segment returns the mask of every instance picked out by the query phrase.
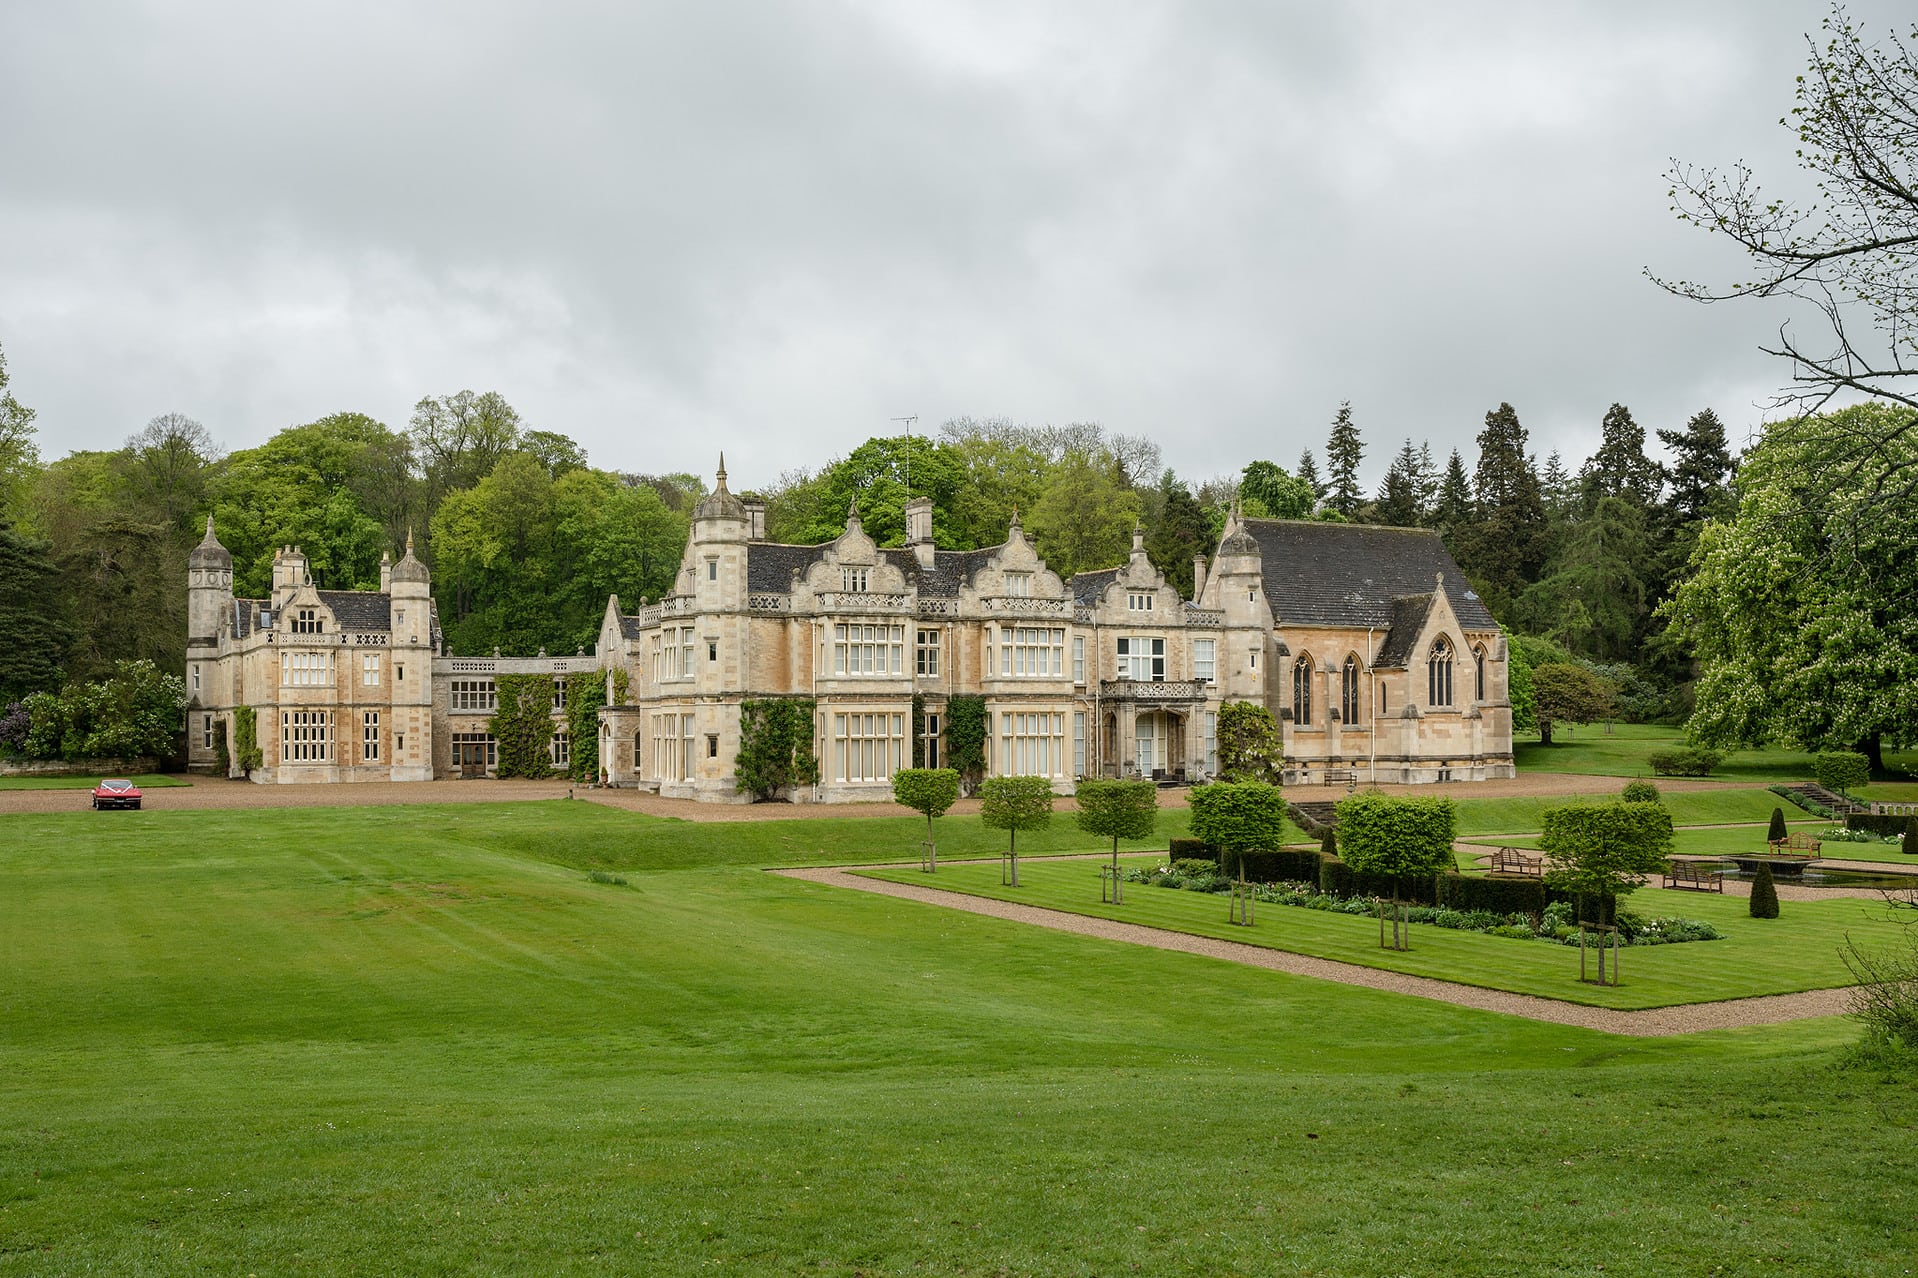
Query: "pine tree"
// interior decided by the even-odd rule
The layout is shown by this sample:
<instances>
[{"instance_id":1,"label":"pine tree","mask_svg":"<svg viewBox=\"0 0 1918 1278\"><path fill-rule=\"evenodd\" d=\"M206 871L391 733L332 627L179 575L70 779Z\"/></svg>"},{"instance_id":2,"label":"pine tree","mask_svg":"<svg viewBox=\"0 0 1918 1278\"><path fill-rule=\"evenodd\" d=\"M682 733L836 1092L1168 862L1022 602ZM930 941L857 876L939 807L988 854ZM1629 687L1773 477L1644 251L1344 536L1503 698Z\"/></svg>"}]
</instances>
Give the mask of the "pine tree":
<instances>
[{"instance_id":1,"label":"pine tree","mask_svg":"<svg viewBox=\"0 0 1918 1278\"><path fill-rule=\"evenodd\" d=\"M1380 489L1373 516L1377 522L1398 527L1415 527L1421 522L1422 510L1419 497L1418 454L1408 438L1389 468Z\"/></svg>"},{"instance_id":2,"label":"pine tree","mask_svg":"<svg viewBox=\"0 0 1918 1278\"><path fill-rule=\"evenodd\" d=\"M1364 493L1358 478L1358 470L1364 451L1359 430L1352 418L1351 405L1348 401L1341 404L1333 423L1327 445L1327 505L1348 519L1353 518L1364 503Z\"/></svg>"},{"instance_id":3,"label":"pine tree","mask_svg":"<svg viewBox=\"0 0 1918 1278\"><path fill-rule=\"evenodd\" d=\"M1322 501L1326 495L1327 489L1318 472L1313 452L1310 448L1305 448L1302 453L1296 472L1296 477L1310 485L1314 493L1315 501Z\"/></svg>"},{"instance_id":4,"label":"pine tree","mask_svg":"<svg viewBox=\"0 0 1918 1278\"><path fill-rule=\"evenodd\" d=\"M1419 448L1416 468L1418 499L1421 523L1429 522L1434 511L1440 480L1440 473L1433 456L1429 442L1424 442Z\"/></svg>"},{"instance_id":5,"label":"pine tree","mask_svg":"<svg viewBox=\"0 0 1918 1278\"><path fill-rule=\"evenodd\" d=\"M1473 517L1473 502L1470 484L1460 453L1455 449L1450 454L1435 502L1433 514L1436 526L1449 536L1454 530L1464 527Z\"/></svg>"},{"instance_id":6,"label":"pine tree","mask_svg":"<svg viewBox=\"0 0 1918 1278\"><path fill-rule=\"evenodd\" d=\"M1561 516L1568 511L1576 495L1577 487L1573 477L1564 465L1560 451L1553 449L1547 458L1541 474L1541 496L1549 515L1556 517Z\"/></svg>"},{"instance_id":7,"label":"pine tree","mask_svg":"<svg viewBox=\"0 0 1918 1278\"><path fill-rule=\"evenodd\" d=\"M1480 454L1474 478L1478 520L1458 537L1455 551L1463 567L1484 594L1495 615L1509 608L1529 583L1536 580L1544 557L1547 530L1538 477L1526 450L1528 436L1511 404L1504 403L1486 415L1484 430L1478 436Z\"/></svg>"},{"instance_id":8,"label":"pine tree","mask_svg":"<svg viewBox=\"0 0 1918 1278\"><path fill-rule=\"evenodd\" d=\"M1749 904L1749 916L1758 919L1775 919L1779 917L1779 903L1770 861L1760 861L1752 880Z\"/></svg>"},{"instance_id":9,"label":"pine tree","mask_svg":"<svg viewBox=\"0 0 1918 1278\"><path fill-rule=\"evenodd\" d=\"M1724 426L1713 410L1707 407L1693 416L1682 430L1658 430L1658 437L1673 454L1673 462L1664 475L1671 488L1665 507L1675 526L1703 520L1722 510L1729 496L1728 482L1734 467Z\"/></svg>"}]
</instances>

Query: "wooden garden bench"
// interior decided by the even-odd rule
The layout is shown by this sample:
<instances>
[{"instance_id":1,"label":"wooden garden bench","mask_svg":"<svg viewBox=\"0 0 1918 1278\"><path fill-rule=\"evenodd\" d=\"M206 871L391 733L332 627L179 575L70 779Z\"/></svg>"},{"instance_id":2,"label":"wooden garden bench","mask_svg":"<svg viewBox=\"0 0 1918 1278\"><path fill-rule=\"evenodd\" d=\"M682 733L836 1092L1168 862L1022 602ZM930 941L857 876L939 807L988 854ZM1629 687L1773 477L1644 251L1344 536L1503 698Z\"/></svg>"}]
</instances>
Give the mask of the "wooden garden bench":
<instances>
[{"instance_id":1,"label":"wooden garden bench","mask_svg":"<svg viewBox=\"0 0 1918 1278\"><path fill-rule=\"evenodd\" d=\"M1779 840L1769 840L1769 848L1774 854L1791 855L1820 856L1822 845L1820 839L1801 833L1789 833L1786 838Z\"/></svg>"},{"instance_id":2,"label":"wooden garden bench","mask_svg":"<svg viewBox=\"0 0 1918 1278\"><path fill-rule=\"evenodd\" d=\"M1663 874L1663 887L1723 893L1724 876L1720 871L1709 868L1709 863L1694 861L1679 860L1670 862Z\"/></svg>"},{"instance_id":3,"label":"wooden garden bench","mask_svg":"<svg viewBox=\"0 0 1918 1278\"><path fill-rule=\"evenodd\" d=\"M1356 785L1358 779L1355 771L1346 769L1331 769L1323 771L1321 784L1329 786L1335 784Z\"/></svg>"},{"instance_id":4,"label":"wooden garden bench","mask_svg":"<svg viewBox=\"0 0 1918 1278\"><path fill-rule=\"evenodd\" d=\"M1490 873L1542 877L1545 859L1541 856L1531 855L1519 849L1508 847L1499 847L1491 857Z\"/></svg>"}]
</instances>

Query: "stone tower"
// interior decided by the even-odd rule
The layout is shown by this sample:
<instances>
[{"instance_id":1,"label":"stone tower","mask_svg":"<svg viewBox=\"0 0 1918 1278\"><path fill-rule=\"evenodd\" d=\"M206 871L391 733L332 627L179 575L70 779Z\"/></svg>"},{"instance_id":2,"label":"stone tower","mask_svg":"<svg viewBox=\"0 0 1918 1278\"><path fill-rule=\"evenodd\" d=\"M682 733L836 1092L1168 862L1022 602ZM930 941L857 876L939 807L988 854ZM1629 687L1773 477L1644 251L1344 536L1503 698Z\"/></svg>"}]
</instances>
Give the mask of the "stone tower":
<instances>
[{"instance_id":1,"label":"stone tower","mask_svg":"<svg viewBox=\"0 0 1918 1278\"><path fill-rule=\"evenodd\" d=\"M188 648L216 648L220 631L233 612L233 568L231 555L215 536L212 515L208 515L205 537L190 553L188 561Z\"/></svg>"}]
</instances>

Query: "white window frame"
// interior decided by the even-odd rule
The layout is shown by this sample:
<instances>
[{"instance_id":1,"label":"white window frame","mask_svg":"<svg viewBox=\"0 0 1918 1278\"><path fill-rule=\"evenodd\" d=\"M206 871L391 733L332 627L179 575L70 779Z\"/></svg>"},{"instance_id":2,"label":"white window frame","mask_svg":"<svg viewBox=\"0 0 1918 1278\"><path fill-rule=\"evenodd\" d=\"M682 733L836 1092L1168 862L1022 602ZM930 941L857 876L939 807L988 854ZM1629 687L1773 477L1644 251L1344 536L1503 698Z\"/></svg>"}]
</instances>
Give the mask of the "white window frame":
<instances>
[{"instance_id":1,"label":"white window frame","mask_svg":"<svg viewBox=\"0 0 1918 1278\"><path fill-rule=\"evenodd\" d=\"M1056 678L1064 675L1064 629L1055 627L1014 626L1000 628L1000 646L1001 677L1016 678Z\"/></svg>"},{"instance_id":2,"label":"white window frame","mask_svg":"<svg viewBox=\"0 0 1918 1278\"><path fill-rule=\"evenodd\" d=\"M1192 655L1193 675L1194 681L1216 682L1216 660L1217 640L1210 638L1194 638L1192 642Z\"/></svg>"},{"instance_id":3,"label":"white window frame","mask_svg":"<svg viewBox=\"0 0 1918 1278\"><path fill-rule=\"evenodd\" d=\"M1006 596L1011 597L1025 598L1031 596L1033 574L1029 572L1007 572L1004 577Z\"/></svg>"},{"instance_id":4,"label":"white window frame","mask_svg":"<svg viewBox=\"0 0 1918 1278\"><path fill-rule=\"evenodd\" d=\"M1067 757L1065 750L1065 714L1051 710L1000 712L1000 751L996 775L1026 775L1055 777L1062 776Z\"/></svg>"},{"instance_id":5,"label":"white window frame","mask_svg":"<svg viewBox=\"0 0 1918 1278\"><path fill-rule=\"evenodd\" d=\"M905 627L901 625L862 623L834 623L832 637L833 659L832 674L836 677L858 678L900 676L905 675Z\"/></svg>"},{"instance_id":6,"label":"white window frame","mask_svg":"<svg viewBox=\"0 0 1918 1278\"><path fill-rule=\"evenodd\" d=\"M836 780L843 783L887 782L901 767L904 754L907 714L888 710L860 711L835 711L831 718L833 772Z\"/></svg>"},{"instance_id":7,"label":"white window frame","mask_svg":"<svg viewBox=\"0 0 1918 1278\"><path fill-rule=\"evenodd\" d=\"M915 674L919 677L937 677L939 673L941 635L938 628L916 628L915 649Z\"/></svg>"},{"instance_id":8,"label":"white window frame","mask_svg":"<svg viewBox=\"0 0 1918 1278\"><path fill-rule=\"evenodd\" d=\"M1166 640L1161 636L1127 636L1118 638L1116 652L1118 678L1141 682L1164 682L1166 677Z\"/></svg>"}]
</instances>

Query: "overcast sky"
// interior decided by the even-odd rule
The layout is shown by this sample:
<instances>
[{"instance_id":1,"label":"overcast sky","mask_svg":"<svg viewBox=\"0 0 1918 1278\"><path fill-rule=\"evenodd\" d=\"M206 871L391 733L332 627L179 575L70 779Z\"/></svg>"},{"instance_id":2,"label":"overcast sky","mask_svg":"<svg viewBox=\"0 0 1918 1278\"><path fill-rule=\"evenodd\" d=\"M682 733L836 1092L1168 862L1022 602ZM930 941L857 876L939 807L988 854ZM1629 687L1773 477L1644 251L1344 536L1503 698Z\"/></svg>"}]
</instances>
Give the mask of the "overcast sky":
<instances>
[{"instance_id":1,"label":"overcast sky","mask_svg":"<svg viewBox=\"0 0 1918 1278\"><path fill-rule=\"evenodd\" d=\"M1583 457L1614 399L1651 431L1711 404L1742 437L1786 371L1756 349L1783 316L1755 304L1704 308L1667 297L1642 272L1735 279L1741 259L1670 215L1664 177L1671 156L1791 177L1791 136L1778 126L1825 6L1808 3L1469 5L1277 3L490 5L77 4L12 0L0 8L0 335L18 399L39 411L43 453L117 445L155 413L186 412L234 449L335 410L359 410L402 428L419 397L465 389L501 391L533 426L568 433L609 469L708 471L723 446L736 488L838 455L911 414L922 432L958 415L1101 424L1157 438L1178 470L1199 479L1265 456L1290 467L1348 398L1368 441L1373 483L1405 435L1467 455L1487 410L1509 399L1544 452ZM1852 16L1883 32L1903 6L1855 3Z\"/></svg>"}]
</instances>

